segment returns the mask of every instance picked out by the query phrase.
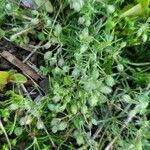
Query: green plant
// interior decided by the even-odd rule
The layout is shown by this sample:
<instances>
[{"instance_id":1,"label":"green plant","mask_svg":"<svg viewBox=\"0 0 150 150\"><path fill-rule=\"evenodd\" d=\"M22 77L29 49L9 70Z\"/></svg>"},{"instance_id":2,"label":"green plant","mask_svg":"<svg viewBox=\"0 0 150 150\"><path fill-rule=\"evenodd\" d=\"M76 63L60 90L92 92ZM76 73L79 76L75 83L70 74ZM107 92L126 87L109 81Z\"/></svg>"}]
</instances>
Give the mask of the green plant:
<instances>
[{"instance_id":1,"label":"green plant","mask_svg":"<svg viewBox=\"0 0 150 150\"><path fill-rule=\"evenodd\" d=\"M138 2L140 3L136 5L131 8L123 13L121 16L122 17L133 16L145 14L149 14L149 5L150 1L148 0L141 0Z\"/></svg>"},{"instance_id":2,"label":"green plant","mask_svg":"<svg viewBox=\"0 0 150 150\"><path fill-rule=\"evenodd\" d=\"M27 78L22 74L18 73L15 72L17 71L11 70L9 71L0 71L0 90L2 91L5 86L10 82L17 83L26 83L27 82Z\"/></svg>"},{"instance_id":3,"label":"green plant","mask_svg":"<svg viewBox=\"0 0 150 150\"><path fill-rule=\"evenodd\" d=\"M150 149L149 138L149 122L150 83L149 76L150 72L149 61L149 38L150 32L148 12L149 13L148 1L133 1L130 3L124 0L107 0L103 1L99 0L56 0L50 2L53 7L53 11L47 11L45 4L33 10L31 8L25 9L17 3L11 3L7 2L6 12L6 18L14 18L2 23L2 29L5 33L2 37L17 44L22 48L32 47L36 49L35 54L43 57L42 64L39 68L49 83L48 90L45 96L38 88L38 83L32 85L25 85L27 97L21 93L19 93L14 89L7 91L1 103L0 110L1 120L3 124L0 131L0 134L7 133L9 139L6 144L0 137L0 143L2 143L2 148L5 149L10 145L15 149L19 149L17 145L25 145L25 149L41 149L45 150L54 149L89 149L93 150L112 149L116 149L120 150L127 149ZM137 15L137 11L134 6L139 9L142 15ZM123 11L124 6L132 6L129 8L124 8L128 11ZM39 47L39 43L42 43Z\"/></svg>"}]
</instances>

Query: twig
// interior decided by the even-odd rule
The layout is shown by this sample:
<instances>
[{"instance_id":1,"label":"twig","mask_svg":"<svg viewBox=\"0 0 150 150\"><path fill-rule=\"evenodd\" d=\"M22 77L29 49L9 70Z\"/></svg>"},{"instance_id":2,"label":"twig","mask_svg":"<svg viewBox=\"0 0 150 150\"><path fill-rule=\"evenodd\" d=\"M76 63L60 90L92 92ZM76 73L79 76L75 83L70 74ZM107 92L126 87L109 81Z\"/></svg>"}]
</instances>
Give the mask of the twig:
<instances>
[{"instance_id":1,"label":"twig","mask_svg":"<svg viewBox=\"0 0 150 150\"><path fill-rule=\"evenodd\" d=\"M30 59L30 58L40 47L42 43L41 41L34 50L23 60L23 64L24 63L29 59Z\"/></svg>"},{"instance_id":2,"label":"twig","mask_svg":"<svg viewBox=\"0 0 150 150\"><path fill-rule=\"evenodd\" d=\"M43 78L44 78L44 77L41 72L36 66L37 65L35 65L28 61L26 64L30 67L38 74Z\"/></svg>"},{"instance_id":3,"label":"twig","mask_svg":"<svg viewBox=\"0 0 150 150\"><path fill-rule=\"evenodd\" d=\"M27 65L23 63L17 58L13 55L7 51L3 51L1 54L2 58L3 56L4 58L15 66L19 68L24 74L29 76L35 80L36 81L38 81L40 78L40 76L31 68Z\"/></svg>"},{"instance_id":4,"label":"twig","mask_svg":"<svg viewBox=\"0 0 150 150\"><path fill-rule=\"evenodd\" d=\"M104 126L99 126L95 133L94 133L92 138L95 139L96 139L101 131L102 131L103 127Z\"/></svg>"},{"instance_id":5,"label":"twig","mask_svg":"<svg viewBox=\"0 0 150 150\"><path fill-rule=\"evenodd\" d=\"M42 92L40 92L44 90L33 80L30 76L26 75L31 81L33 84L35 88L39 93L39 95L42 95ZM32 92L31 90L30 94L31 96L31 92Z\"/></svg>"},{"instance_id":6,"label":"twig","mask_svg":"<svg viewBox=\"0 0 150 150\"><path fill-rule=\"evenodd\" d=\"M21 87L25 95L30 99L31 99L30 95L24 85L25 84L21 84Z\"/></svg>"}]
</instances>

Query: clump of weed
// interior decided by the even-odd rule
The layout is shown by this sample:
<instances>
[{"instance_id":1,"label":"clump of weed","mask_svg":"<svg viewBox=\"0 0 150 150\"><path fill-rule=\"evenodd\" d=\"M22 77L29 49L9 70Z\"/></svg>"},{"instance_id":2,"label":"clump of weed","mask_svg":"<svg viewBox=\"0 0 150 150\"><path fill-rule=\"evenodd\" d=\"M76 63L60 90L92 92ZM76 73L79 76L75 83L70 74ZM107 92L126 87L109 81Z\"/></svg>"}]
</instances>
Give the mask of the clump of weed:
<instances>
[{"instance_id":1,"label":"clump of weed","mask_svg":"<svg viewBox=\"0 0 150 150\"><path fill-rule=\"evenodd\" d=\"M150 97L149 60L145 59L144 53L147 49L149 41L149 18L145 13L140 16L120 16L125 12L122 9L123 0L100 1L101 0L56 0L51 3L53 9L50 13L45 7L34 9L21 7L19 3L7 2L5 8L6 20L3 24L2 30L6 32L3 38L16 43L22 47L26 47L32 43L37 44L42 41L42 45L38 52L42 54L44 64L40 68L44 76L47 76L49 80L49 87L47 96L39 95L34 101L17 94L13 90L6 93L10 98L2 102L2 106L0 110L2 123L9 138L9 145L1 139L2 149L6 149L10 145L16 148L21 144L25 144L25 149L41 149L46 150L54 148L63 149L103 149L107 148L122 149L145 149L149 147L149 137L148 133L149 127L149 103ZM134 53L130 52L134 48ZM4 130L0 130L2 135ZM136 47L142 47L141 50Z\"/></svg>"}]
</instances>

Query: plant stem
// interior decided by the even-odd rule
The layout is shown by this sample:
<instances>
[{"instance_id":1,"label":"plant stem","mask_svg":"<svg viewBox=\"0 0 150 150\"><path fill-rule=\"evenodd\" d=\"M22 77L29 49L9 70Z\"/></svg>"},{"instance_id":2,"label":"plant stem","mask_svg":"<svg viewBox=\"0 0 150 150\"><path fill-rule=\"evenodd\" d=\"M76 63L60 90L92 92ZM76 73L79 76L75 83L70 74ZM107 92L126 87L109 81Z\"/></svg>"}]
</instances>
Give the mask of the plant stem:
<instances>
[{"instance_id":1,"label":"plant stem","mask_svg":"<svg viewBox=\"0 0 150 150\"><path fill-rule=\"evenodd\" d=\"M0 120L0 127L4 134L8 144L10 150L12 150L11 144L6 131L2 123L1 118Z\"/></svg>"}]
</instances>

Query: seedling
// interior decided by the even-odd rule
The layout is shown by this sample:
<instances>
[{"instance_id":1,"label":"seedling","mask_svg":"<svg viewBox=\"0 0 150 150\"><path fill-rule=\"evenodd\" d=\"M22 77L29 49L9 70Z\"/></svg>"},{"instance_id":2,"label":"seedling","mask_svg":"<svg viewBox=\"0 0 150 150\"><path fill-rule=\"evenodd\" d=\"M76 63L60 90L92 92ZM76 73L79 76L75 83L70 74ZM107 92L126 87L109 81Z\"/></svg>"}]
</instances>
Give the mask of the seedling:
<instances>
[{"instance_id":1,"label":"seedling","mask_svg":"<svg viewBox=\"0 0 150 150\"><path fill-rule=\"evenodd\" d=\"M0 71L0 91L4 91L3 90L5 87L9 82L16 83L26 83L27 82L27 78L22 74L15 72L17 71L11 70L9 71Z\"/></svg>"}]
</instances>

